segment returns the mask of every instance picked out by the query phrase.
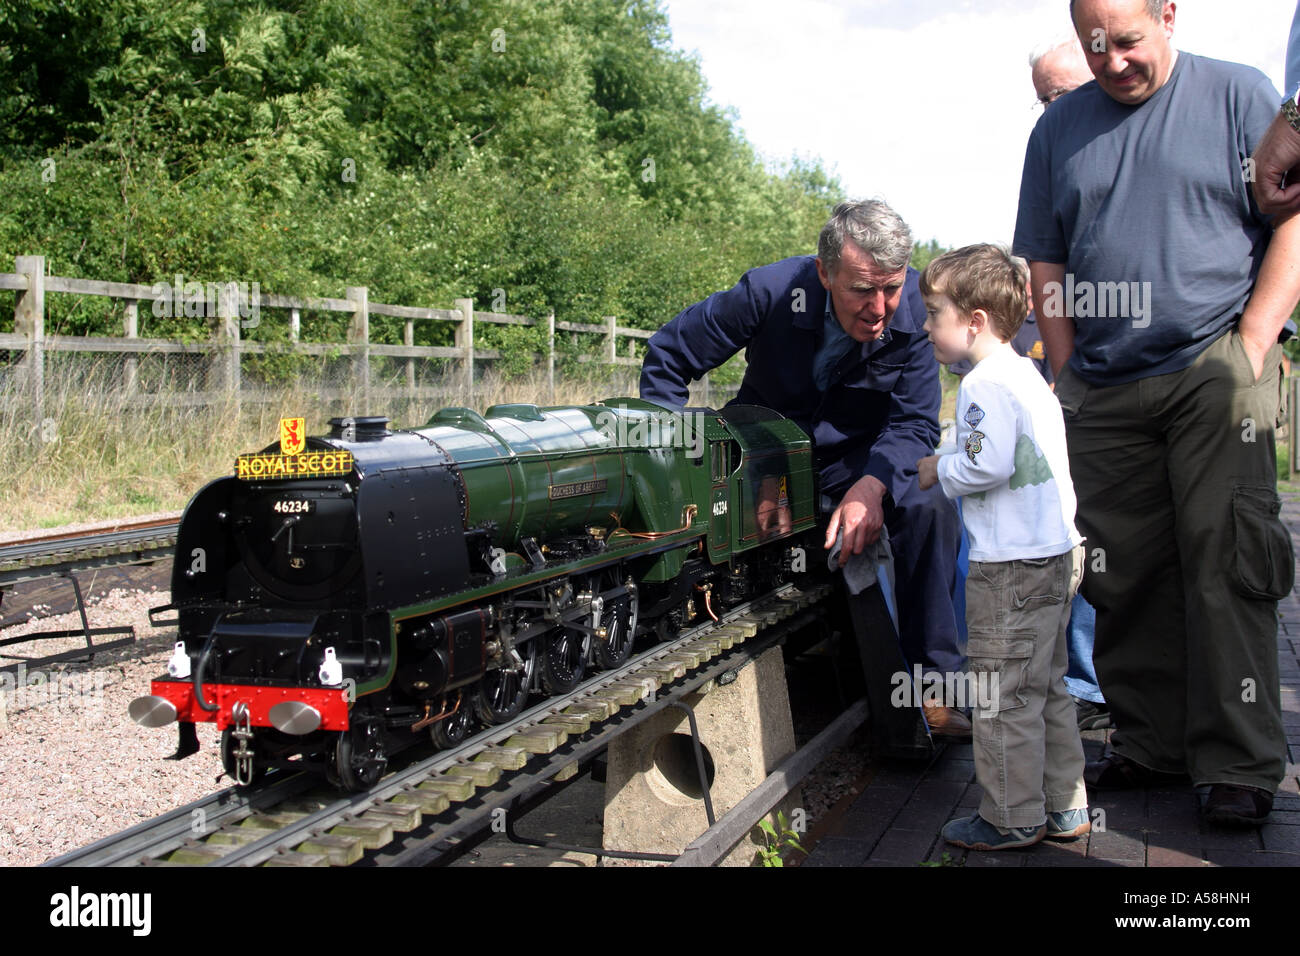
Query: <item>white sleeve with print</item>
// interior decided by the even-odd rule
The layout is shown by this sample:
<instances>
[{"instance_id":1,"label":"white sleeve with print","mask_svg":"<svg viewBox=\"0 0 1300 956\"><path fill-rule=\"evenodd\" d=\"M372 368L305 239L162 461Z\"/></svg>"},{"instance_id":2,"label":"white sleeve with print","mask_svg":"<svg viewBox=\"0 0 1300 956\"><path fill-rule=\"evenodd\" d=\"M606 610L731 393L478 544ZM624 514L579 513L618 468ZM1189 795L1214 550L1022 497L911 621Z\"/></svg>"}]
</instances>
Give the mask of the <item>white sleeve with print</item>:
<instances>
[{"instance_id":1,"label":"white sleeve with print","mask_svg":"<svg viewBox=\"0 0 1300 956\"><path fill-rule=\"evenodd\" d=\"M957 452L940 457L937 470L940 483L948 498L963 497L963 518L970 540L970 558L976 561L1001 561L1047 557L1063 553L1082 541L1074 525L1075 498L1070 478L1064 426L1059 403L1031 363L1007 349L986 357L963 379L957 398Z\"/></svg>"},{"instance_id":2,"label":"white sleeve with print","mask_svg":"<svg viewBox=\"0 0 1300 956\"><path fill-rule=\"evenodd\" d=\"M1018 411L1009 394L996 383L987 381L965 382L959 387L957 402L957 453L942 456L938 464L938 475L946 495L951 498L987 491L1006 483L1013 473Z\"/></svg>"}]
</instances>

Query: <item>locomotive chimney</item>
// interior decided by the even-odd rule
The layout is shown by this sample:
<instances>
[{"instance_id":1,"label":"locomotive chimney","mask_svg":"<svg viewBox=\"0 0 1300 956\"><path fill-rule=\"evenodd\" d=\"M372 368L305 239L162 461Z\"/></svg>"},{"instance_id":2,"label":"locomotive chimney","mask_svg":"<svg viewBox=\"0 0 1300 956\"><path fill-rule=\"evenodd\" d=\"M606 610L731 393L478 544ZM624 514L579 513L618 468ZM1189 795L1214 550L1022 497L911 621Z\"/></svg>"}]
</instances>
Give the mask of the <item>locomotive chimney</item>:
<instances>
[{"instance_id":1,"label":"locomotive chimney","mask_svg":"<svg viewBox=\"0 0 1300 956\"><path fill-rule=\"evenodd\" d=\"M383 416L368 416L364 417L339 417L328 420L331 427L330 438L352 443L377 440L390 434L388 427L390 419Z\"/></svg>"}]
</instances>

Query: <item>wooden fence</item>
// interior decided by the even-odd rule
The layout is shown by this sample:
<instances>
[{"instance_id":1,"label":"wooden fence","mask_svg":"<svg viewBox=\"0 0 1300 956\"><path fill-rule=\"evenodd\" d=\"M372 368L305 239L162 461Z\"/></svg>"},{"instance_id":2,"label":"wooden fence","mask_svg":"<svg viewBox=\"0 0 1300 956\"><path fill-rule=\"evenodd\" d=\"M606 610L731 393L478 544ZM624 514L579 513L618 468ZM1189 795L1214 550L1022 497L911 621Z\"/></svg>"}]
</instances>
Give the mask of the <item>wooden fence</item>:
<instances>
[{"instance_id":1,"label":"wooden fence","mask_svg":"<svg viewBox=\"0 0 1300 956\"><path fill-rule=\"evenodd\" d=\"M351 358L351 392L369 393L371 357L405 358L405 387L398 390L404 398L439 398L447 393L447 387L417 387L416 364L423 360L451 360L458 369L449 384L474 402L476 361L500 359L500 351L475 347L476 324L545 326L546 352L533 357L545 362L547 396L554 402L556 378L556 336L560 333L600 337L600 347L583 353L579 360L613 366L639 366L642 360L634 355L634 341L648 339L653 332L619 326L615 317L603 317L599 323L557 322L553 313L542 319L476 310L471 298L456 299L453 310L373 303L365 286L347 286L344 298L301 297L243 292L237 283L200 285L200 296L215 291L216 326L206 341L191 342L139 337L139 304L166 300L166 307L179 306L171 288L46 275L44 256L19 256L13 273L0 273L0 288L17 291L13 333L0 333L0 349L25 353L16 368L19 391L28 395L37 421L43 417L47 352L116 353L124 356L124 390L136 392L136 363L143 354L192 354L206 358L208 388L181 396L188 404L259 400L259 394L241 387L241 357L284 348L241 338L242 315L260 316L263 309L288 312L290 351L294 354ZM121 336L70 336L45 333L46 294L106 297L124 303ZM301 316L306 309L350 315L346 343L301 343ZM370 341L371 316L395 317L404 321L404 345L381 344ZM415 346L417 322L454 323L454 346ZM696 388L696 394L707 406L711 397L707 376Z\"/></svg>"}]
</instances>

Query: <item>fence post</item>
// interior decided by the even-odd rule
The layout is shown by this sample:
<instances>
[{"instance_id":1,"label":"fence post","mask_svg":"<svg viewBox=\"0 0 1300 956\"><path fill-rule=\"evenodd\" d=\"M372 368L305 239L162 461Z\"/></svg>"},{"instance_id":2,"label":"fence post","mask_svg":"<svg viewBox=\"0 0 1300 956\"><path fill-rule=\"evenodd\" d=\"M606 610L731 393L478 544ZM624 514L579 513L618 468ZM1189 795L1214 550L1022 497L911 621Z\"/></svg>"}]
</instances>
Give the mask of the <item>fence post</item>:
<instances>
[{"instance_id":1,"label":"fence post","mask_svg":"<svg viewBox=\"0 0 1300 956\"><path fill-rule=\"evenodd\" d=\"M138 339L138 300L129 299L124 301L123 332L124 337L128 339ZM138 360L135 353L128 353L124 363L124 391L127 396L134 396L138 389Z\"/></svg>"},{"instance_id":2,"label":"fence post","mask_svg":"<svg viewBox=\"0 0 1300 956\"><path fill-rule=\"evenodd\" d=\"M547 318L547 342L548 362L547 373L548 395L548 402L553 405L556 400L555 391L555 315L552 309Z\"/></svg>"},{"instance_id":3,"label":"fence post","mask_svg":"<svg viewBox=\"0 0 1300 956\"><path fill-rule=\"evenodd\" d=\"M238 306L238 287L233 283L223 283L218 287L216 341L214 365L220 385L238 407L241 381L241 362L240 343L241 335Z\"/></svg>"},{"instance_id":4,"label":"fence post","mask_svg":"<svg viewBox=\"0 0 1300 956\"><path fill-rule=\"evenodd\" d=\"M461 312L463 318L457 327L455 338L455 346L464 351L463 365L465 386L467 395L465 402L472 407L474 399L474 330L473 325L474 307L473 300L468 298L457 298L454 307Z\"/></svg>"},{"instance_id":5,"label":"fence post","mask_svg":"<svg viewBox=\"0 0 1300 956\"><path fill-rule=\"evenodd\" d=\"M1300 435L1300 376L1293 376L1289 379L1290 389L1290 397L1287 420L1288 440L1290 448L1289 463L1289 474L1294 475L1300 471L1300 441L1297 441L1297 435Z\"/></svg>"},{"instance_id":6,"label":"fence post","mask_svg":"<svg viewBox=\"0 0 1300 956\"><path fill-rule=\"evenodd\" d=\"M28 284L27 290L16 295L14 326L15 333L28 336L27 353L22 365L21 380L31 396L36 435L43 435L44 365L45 256L17 256L15 260L15 272L26 276Z\"/></svg>"},{"instance_id":7,"label":"fence post","mask_svg":"<svg viewBox=\"0 0 1300 956\"><path fill-rule=\"evenodd\" d=\"M616 336L616 316L605 316L606 330L607 363L611 365L615 365L617 361Z\"/></svg>"},{"instance_id":8,"label":"fence post","mask_svg":"<svg viewBox=\"0 0 1300 956\"><path fill-rule=\"evenodd\" d=\"M414 390L416 386L415 361L413 357L407 357L405 367L406 386L411 391L407 399L414 401ZM408 347L414 347L414 319L406 319L404 327L404 344Z\"/></svg>"},{"instance_id":9,"label":"fence post","mask_svg":"<svg viewBox=\"0 0 1300 956\"><path fill-rule=\"evenodd\" d=\"M363 405L368 405L370 384L368 287L357 287L349 286L346 290L346 298L356 305L348 333L348 341L353 349L353 377L354 387L359 388L362 394ZM359 414L369 414L369 409L358 409Z\"/></svg>"},{"instance_id":10,"label":"fence post","mask_svg":"<svg viewBox=\"0 0 1300 956\"><path fill-rule=\"evenodd\" d=\"M297 344L300 340L301 316L301 311L299 307L293 307L290 311L290 341Z\"/></svg>"}]
</instances>

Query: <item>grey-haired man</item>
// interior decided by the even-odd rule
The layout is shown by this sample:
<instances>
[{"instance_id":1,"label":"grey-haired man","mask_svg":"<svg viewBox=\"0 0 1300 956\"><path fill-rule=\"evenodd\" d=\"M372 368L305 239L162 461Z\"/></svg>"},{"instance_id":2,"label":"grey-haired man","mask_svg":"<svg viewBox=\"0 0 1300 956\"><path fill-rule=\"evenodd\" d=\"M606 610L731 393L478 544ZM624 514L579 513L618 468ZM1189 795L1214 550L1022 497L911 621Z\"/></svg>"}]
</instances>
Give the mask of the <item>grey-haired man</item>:
<instances>
[{"instance_id":1,"label":"grey-haired man","mask_svg":"<svg viewBox=\"0 0 1300 956\"><path fill-rule=\"evenodd\" d=\"M919 293L917 272L908 266L913 236L899 215L882 201L838 205L819 238L819 255L795 257L748 271L735 287L688 307L650 338L641 380L641 397L675 409L687 405L689 384L745 348L748 367L735 403L767 406L798 422L813 438L821 492L833 505L826 546L843 532L842 562L875 542L886 525L895 563L901 644L909 667L919 664L928 683L964 669L952 596L961 525L954 507L936 488L922 493L917 484L916 460L932 453L939 439L939 373L924 330L925 309ZM924 708L932 732L969 737L969 720L953 707L933 705Z\"/></svg>"}]
</instances>

